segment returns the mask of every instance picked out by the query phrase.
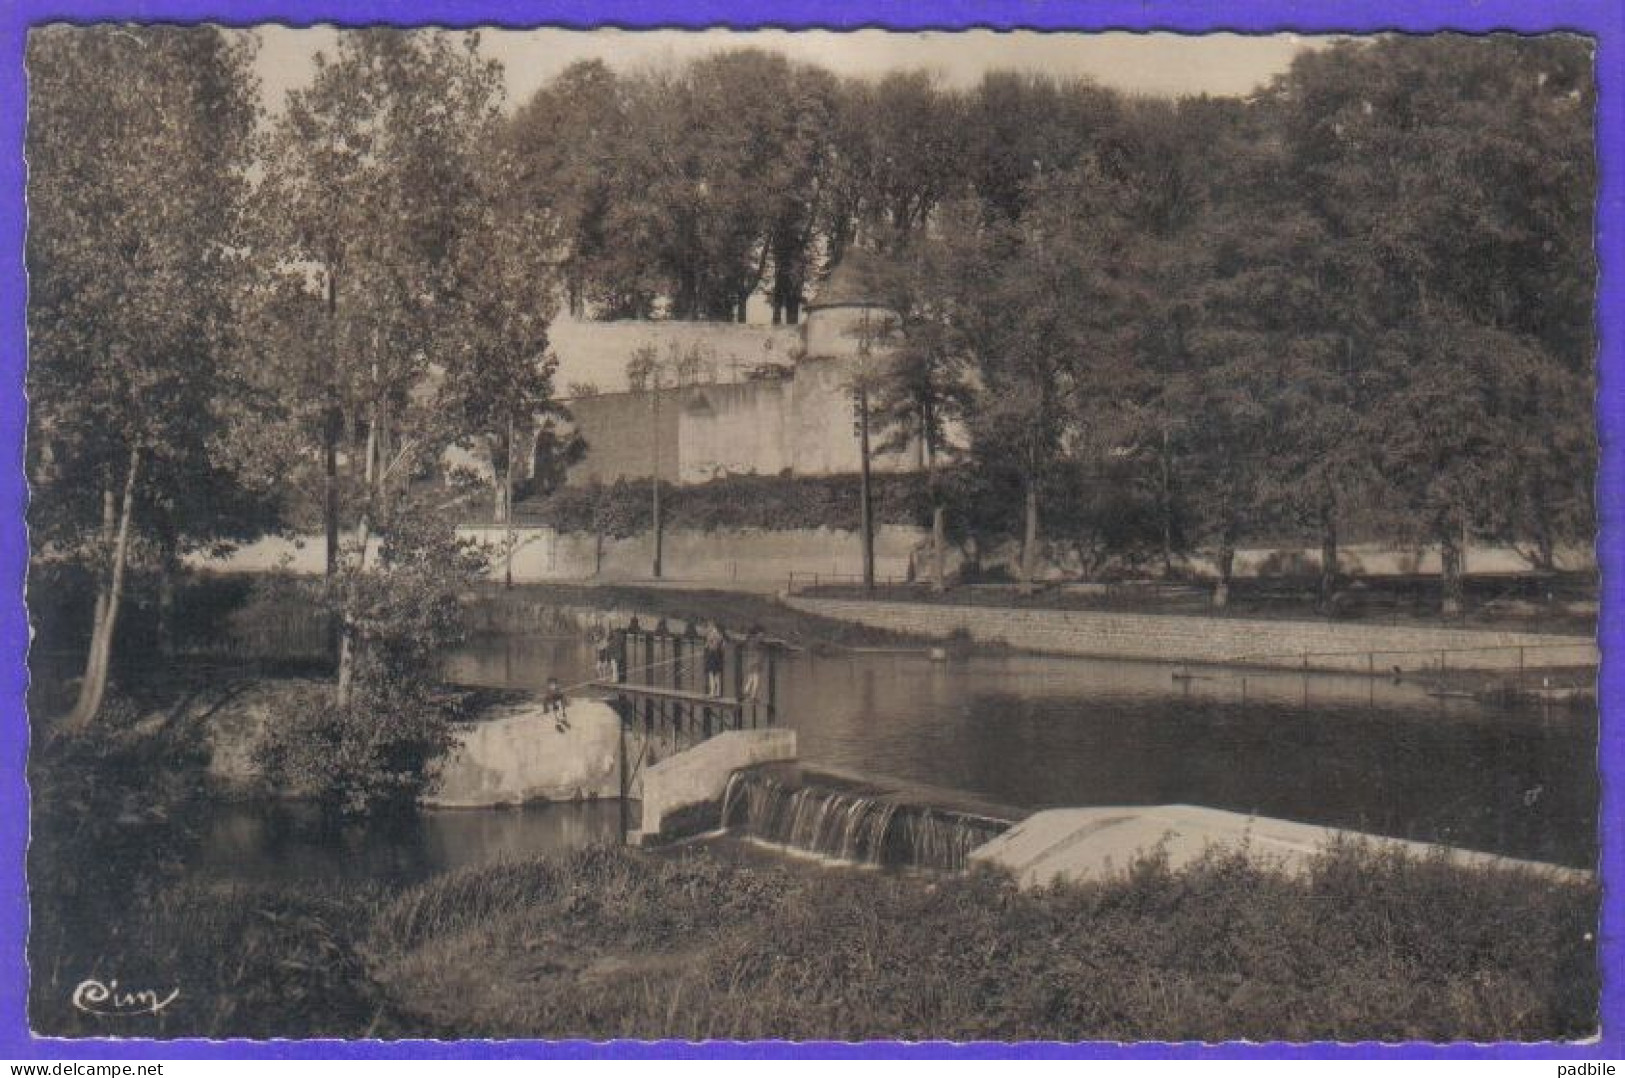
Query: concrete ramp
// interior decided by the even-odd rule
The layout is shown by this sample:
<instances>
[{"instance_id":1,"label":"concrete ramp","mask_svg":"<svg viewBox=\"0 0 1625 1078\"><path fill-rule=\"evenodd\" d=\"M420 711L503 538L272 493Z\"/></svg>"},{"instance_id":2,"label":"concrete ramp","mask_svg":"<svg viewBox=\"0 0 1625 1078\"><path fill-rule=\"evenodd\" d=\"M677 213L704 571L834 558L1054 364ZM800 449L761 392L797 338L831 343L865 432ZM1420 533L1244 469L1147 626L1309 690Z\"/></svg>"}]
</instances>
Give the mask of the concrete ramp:
<instances>
[{"instance_id":1,"label":"concrete ramp","mask_svg":"<svg viewBox=\"0 0 1625 1078\"><path fill-rule=\"evenodd\" d=\"M1445 849L1450 859L1458 864L1529 868L1567 879L1583 879L1592 875L1581 870L1410 841L1390 839L1368 834L1187 805L1047 809L1032 816L969 854L968 862L1008 870L1025 889L1054 883L1104 879L1122 873L1142 855L1164 849L1174 869L1192 863L1210 847L1245 848L1260 862L1290 873L1302 873L1327 842L1335 838L1360 839L1400 848L1412 857L1425 858Z\"/></svg>"}]
</instances>

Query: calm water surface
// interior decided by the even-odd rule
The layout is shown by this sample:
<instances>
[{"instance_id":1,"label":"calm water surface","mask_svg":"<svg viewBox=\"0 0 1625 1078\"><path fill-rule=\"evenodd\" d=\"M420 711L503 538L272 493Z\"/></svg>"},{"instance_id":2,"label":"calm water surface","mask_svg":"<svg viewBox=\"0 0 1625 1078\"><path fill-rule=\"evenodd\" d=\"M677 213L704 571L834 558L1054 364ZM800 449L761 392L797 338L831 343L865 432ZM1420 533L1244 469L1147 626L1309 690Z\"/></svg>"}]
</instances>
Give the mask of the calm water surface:
<instances>
[{"instance_id":1,"label":"calm water surface","mask_svg":"<svg viewBox=\"0 0 1625 1078\"><path fill-rule=\"evenodd\" d=\"M251 802L226 805L214 815L189 865L194 878L249 883L269 883L293 881L354 882L371 880L390 885L408 885L438 874L484 863L560 853L592 844L617 842L621 832L619 802L593 802L476 810L423 810L414 819L387 825L356 823L333 826L307 805Z\"/></svg>"},{"instance_id":2,"label":"calm water surface","mask_svg":"<svg viewBox=\"0 0 1625 1078\"><path fill-rule=\"evenodd\" d=\"M797 729L802 760L964 792L1020 810L1076 805L1190 803L1582 866L1594 862L1597 796L1595 709L1504 707L1430 695L1426 685L1334 676L1203 671L1186 681L1177 667L1018 655L984 655L942 663L915 654L798 655L780 660L780 722ZM469 864L563 851L618 837L621 808L607 802L512 809L428 811L404 827L327 829L308 814L285 806L229 805L216 816L195 862L198 875L242 879L370 879L402 884ZM554 675L569 685L592 677L592 653L580 639L516 635L475 639L446 657L446 675L465 684L536 689Z\"/></svg>"},{"instance_id":3,"label":"calm water surface","mask_svg":"<svg viewBox=\"0 0 1625 1078\"><path fill-rule=\"evenodd\" d=\"M780 664L780 722L797 730L803 760L959 790L1022 809L1076 805L1189 803L1578 865L1594 861L1597 795L1595 708L1507 707L1432 695L1427 684L1325 675L1202 670L1186 681L1175 667L1011 654L933 662L919 654L797 655ZM449 657L448 675L473 684L536 688L553 674L570 683L591 677L591 653L577 640L504 635L474 640Z\"/></svg>"}]
</instances>

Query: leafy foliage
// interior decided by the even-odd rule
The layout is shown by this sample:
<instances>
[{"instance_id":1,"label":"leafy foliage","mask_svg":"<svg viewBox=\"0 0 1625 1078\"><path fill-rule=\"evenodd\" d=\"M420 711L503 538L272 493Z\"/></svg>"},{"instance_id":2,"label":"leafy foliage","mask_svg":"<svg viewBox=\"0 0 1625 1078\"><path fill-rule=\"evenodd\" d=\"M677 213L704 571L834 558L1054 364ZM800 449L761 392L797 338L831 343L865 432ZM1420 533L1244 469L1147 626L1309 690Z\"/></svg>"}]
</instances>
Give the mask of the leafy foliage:
<instances>
[{"instance_id":1,"label":"leafy foliage","mask_svg":"<svg viewBox=\"0 0 1625 1078\"><path fill-rule=\"evenodd\" d=\"M433 762L449 748L457 715L454 702L442 692L436 671L437 656L463 636L462 592L486 567L485 555L469 541L457 538L451 525L429 514L407 513L392 520L380 535L375 560L364 569L356 559L322 585L316 598L349 633L355 651L349 699L342 699L329 685L309 689L285 722L274 727L260 749L260 762L270 783L311 796L344 813L358 814L409 806L434 781Z\"/></svg>"},{"instance_id":2,"label":"leafy foliage","mask_svg":"<svg viewBox=\"0 0 1625 1078\"><path fill-rule=\"evenodd\" d=\"M668 528L712 531L721 529L858 528L859 505L856 484L848 477L773 477L737 476L680 488L663 483L663 515ZM651 526L651 499L649 483L618 480L612 484L595 483L561 488L544 498L519 507L525 523L546 525L561 531L623 538L642 533ZM909 474L878 474L872 479L877 523L919 526L930 514L923 477Z\"/></svg>"}]
</instances>

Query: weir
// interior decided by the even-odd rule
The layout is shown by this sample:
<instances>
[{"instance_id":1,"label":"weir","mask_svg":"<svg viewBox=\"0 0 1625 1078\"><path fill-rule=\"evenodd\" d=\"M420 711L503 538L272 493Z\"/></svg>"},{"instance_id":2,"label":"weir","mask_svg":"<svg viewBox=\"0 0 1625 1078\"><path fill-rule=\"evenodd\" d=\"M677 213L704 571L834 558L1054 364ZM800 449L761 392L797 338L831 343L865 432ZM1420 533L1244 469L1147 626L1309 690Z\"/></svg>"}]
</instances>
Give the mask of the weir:
<instances>
[{"instance_id":1,"label":"weir","mask_svg":"<svg viewBox=\"0 0 1625 1078\"><path fill-rule=\"evenodd\" d=\"M935 805L905 789L889 789L864 779L809 770L796 765L773 764L739 770L731 776L722 799L721 827L774 844L848 863L955 871L965 868L969 853L1006 831L1013 823L996 809L987 813Z\"/></svg>"}]
</instances>

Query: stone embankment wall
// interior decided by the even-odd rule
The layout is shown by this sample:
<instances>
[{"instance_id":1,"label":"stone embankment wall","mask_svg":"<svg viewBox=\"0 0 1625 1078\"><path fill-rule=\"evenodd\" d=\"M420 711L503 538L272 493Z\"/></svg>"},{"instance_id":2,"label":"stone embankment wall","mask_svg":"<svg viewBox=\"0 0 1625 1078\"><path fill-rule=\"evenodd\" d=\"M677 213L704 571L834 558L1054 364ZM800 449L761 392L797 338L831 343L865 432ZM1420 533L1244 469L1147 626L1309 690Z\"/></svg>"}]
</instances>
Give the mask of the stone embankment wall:
<instances>
[{"instance_id":1,"label":"stone embankment wall","mask_svg":"<svg viewBox=\"0 0 1625 1078\"><path fill-rule=\"evenodd\" d=\"M1582 666L1597 662L1596 642L1585 637L1513 632L1322 622L982 607L790 597L784 601L797 610L881 628L939 638L962 633L981 643L1003 643L1019 649L1084 657L1357 672L1453 670L1514 670Z\"/></svg>"},{"instance_id":2,"label":"stone embankment wall","mask_svg":"<svg viewBox=\"0 0 1625 1078\"><path fill-rule=\"evenodd\" d=\"M840 529L775 529L667 530L662 546L663 575L668 582L700 583L712 586L753 585L760 591L784 587L792 571L808 577L823 573L823 579L859 580L862 570L862 540L857 532ZM652 540L646 535L603 541L601 553L595 535L557 532L548 527L516 528L512 571L515 581L628 581L649 579L652 569ZM191 562L198 569L217 572L287 572L302 575L321 575L325 564L324 543L320 537L287 538L269 537L245 544L224 558L192 557ZM925 539L920 529L886 525L876 533L876 571L882 578L904 579L911 554ZM507 534L501 527L460 527L459 534L499 549ZM491 575L500 580L504 568L498 557Z\"/></svg>"},{"instance_id":3,"label":"stone embankment wall","mask_svg":"<svg viewBox=\"0 0 1625 1078\"><path fill-rule=\"evenodd\" d=\"M792 571L809 584L816 573L823 582L859 579L862 571L861 537L857 532L838 528L667 530L663 546L663 574L668 581L772 591L786 586ZM652 570L652 540L647 534L599 542L591 533L561 533L546 527L515 528L514 579L518 581L628 581L648 579ZM324 568L324 543L319 536L295 538L269 537L245 544L223 559L194 553L188 560L198 569L217 572L287 572L318 576ZM1438 554L1371 546L1352 546L1342 551L1341 570L1352 577L1438 573ZM876 573L881 579L904 580L913 553L921 558L920 571L927 571L928 530L887 524L876 533ZM1237 578L1318 572L1318 551L1261 548L1237 551L1234 568ZM1510 548L1473 547L1467 562L1472 573L1513 574L1528 571L1528 563ZM499 549L507 534L500 526L464 526L458 533ZM1596 566L1589 550L1560 551L1559 566L1581 570ZM1040 575L1047 579L1071 579L1080 567L1046 560ZM986 566L1014 565L1020 550L1012 545L987 553ZM1187 561L1192 574L1208 580L1216 576L1211 562L1200 555ZM950 552L950 572L959 562L958 552ZM500 578L503 570L499 559L492 575Z\"/></svg>"}]
</instances>

